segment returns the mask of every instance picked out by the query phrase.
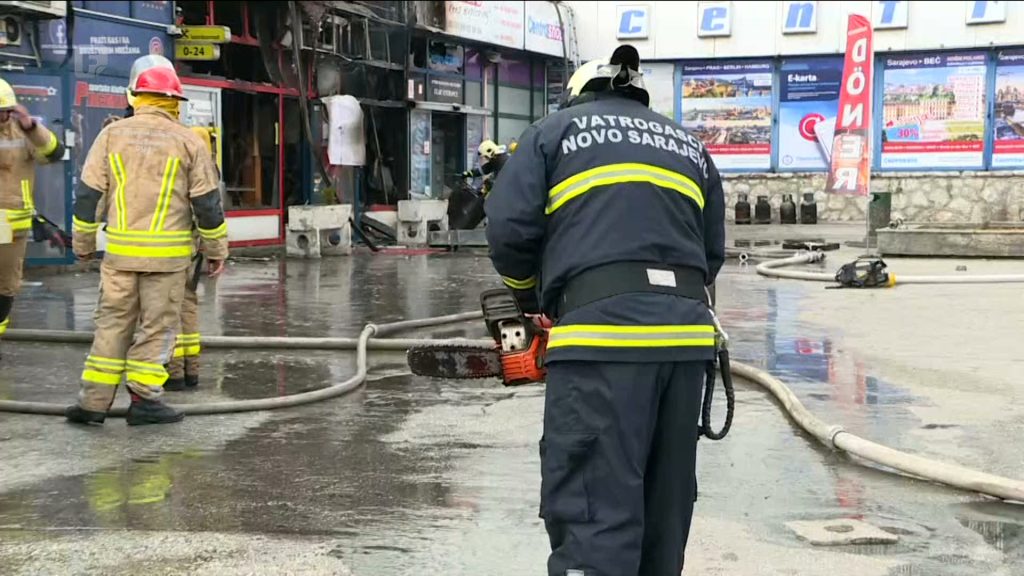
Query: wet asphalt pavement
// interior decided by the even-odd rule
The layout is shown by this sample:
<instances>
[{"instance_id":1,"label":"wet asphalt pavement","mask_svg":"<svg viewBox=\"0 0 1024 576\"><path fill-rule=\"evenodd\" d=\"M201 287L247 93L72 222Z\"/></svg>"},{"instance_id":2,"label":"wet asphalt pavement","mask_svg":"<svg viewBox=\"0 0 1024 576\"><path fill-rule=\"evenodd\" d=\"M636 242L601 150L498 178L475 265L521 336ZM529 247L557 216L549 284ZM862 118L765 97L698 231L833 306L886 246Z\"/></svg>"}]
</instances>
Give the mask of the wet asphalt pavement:
<instances>
[{"instance_id":1,"label":"wet asphalt pavement","mask_svg":"<svg viewBox=\"0 0 1024 576\"><path fill-rule=\"evenodd\" d=\"M537 513L542 387L503 388L495 381L439 381L409 375L402 353L373 353L369 384L344 398L284 411L188 418L180 425L129 429L118 419L97 430L68 426L60 418L0 414L0 574L176 574L535 575L544 573L547 539ZM769 369L790 384L812 412L866 437L908 451L1024 479L1024 404L1018 334L1024 315L1019 286L911 287L873 292L827 291L821 285L763 279L734 261L726 267L718 287L719 312L733 339L733 358ZM723 442L700 442L699 498L685 574L750 575L1008 576L1024 573L1024 509L858 466L798 433L760 389L739 381L734 431ZM205 284L201 298L202 332L235 336L354 336L364 324L474 310L481 290L499 285L485 256L464 251L437 255L369 255L319 261L234 261L218 285ZM343 381L356 369L351 353L211 350L204 353L201 390L167 394L172 402L201 402L292 394ZM0 366L0 399L72 402L85 346L7 343ZM97 274L32 275L15 309L11 327L91 330ZM860 518L901 537L898 545L816 548L799 540L783 526L788 521ZM952 273L959 261L890 261L891 268L904 273ZM421 331L418 336L483 338L483 325L470 323ZM971 273L1022 271L1015 262L967 262ZM857 253L848 251L824 264L830 271Z\"/></svg>"}]
</instances>

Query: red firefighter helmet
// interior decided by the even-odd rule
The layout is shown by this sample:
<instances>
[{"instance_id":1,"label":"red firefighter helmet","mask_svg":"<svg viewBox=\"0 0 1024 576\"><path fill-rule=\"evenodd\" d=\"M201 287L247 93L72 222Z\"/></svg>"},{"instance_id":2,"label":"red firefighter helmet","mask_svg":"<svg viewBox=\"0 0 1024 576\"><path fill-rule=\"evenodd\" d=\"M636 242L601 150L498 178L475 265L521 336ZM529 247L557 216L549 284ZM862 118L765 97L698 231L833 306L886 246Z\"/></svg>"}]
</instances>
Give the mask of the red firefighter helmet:
<instances>
[{"instance_id":1,"label":"red firefighter helmet","mask_svg":"<svg viewBox=\"0 0 1024 576\"><path fill-rule=\"evenodd\" d=\"M164 67L152 67L139 73L132 89L132 94L152 93L172 97L181 100L186 100L180 80L175 70Z\"/></svg>"}]
</instances>

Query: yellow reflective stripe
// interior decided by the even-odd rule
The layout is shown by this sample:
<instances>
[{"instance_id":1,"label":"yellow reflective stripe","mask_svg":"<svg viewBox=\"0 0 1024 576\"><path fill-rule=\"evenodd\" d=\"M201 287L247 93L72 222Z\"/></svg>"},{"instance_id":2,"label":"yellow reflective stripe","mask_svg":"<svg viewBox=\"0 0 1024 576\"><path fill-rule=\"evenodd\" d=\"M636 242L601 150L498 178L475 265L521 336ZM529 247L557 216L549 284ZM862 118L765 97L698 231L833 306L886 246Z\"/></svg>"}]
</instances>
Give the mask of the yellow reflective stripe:
<instances>
[{"instance_id":1,"label":"yellow reflective stripe","mask_svg":"<svg viewBox=\"0 0 1024 576\"><path fill-rule=\"evenodd\" d=\"M55 150L58 145L58 141L56 135L52 132L50 132L50 137L47 143L43 146L37 149L37 153L44 156L49 154Z\"/></svg>"},{"instance_id":2,"label":"yellow reflective stripe","mask_svg":"<svg viewBox=\"0 0 1024 576\"><path fill-rule=\"evenodd\" d=\"M113 255L129 257L152 258L190 258L192 255L192 246L137 246L123 245L112 242L108 238L108 243L106 248L106 252Z\"/></svg>"},{"instance_id":3,"label":"yellow reflective stripe","mask_svg":"<svg viewBox=\"0 0 1024 576\"><path fill-rule=\"evenodd\" d=\"M121 373L113 374L87 369L82 372L81 379L85 382L107 385L117 386L121 381L122 377Z\"/></svg>"},{"instance_id":4,"label":"yellow reflective stripe","mask_svg":"<svg viewBox=\"0 0 1024 576\"><path fill-rule=\"evenodd\" d=\"M33 197L31 187L31 183L27 178L20 181L23 200L24 209L31 214L35 210Z\"/></svg>"},{"instance_id":5,"label":"yellow reflective stripe","mask_svg":"<svg viewBox=\"0 0 1024 576\"><path fill-rule=\"evenodd\" d=\"M101 223L93 222L86 222L77 218L77 216L73 216L73 229L77 231L88 233L93 233L98 231Z\"/></svg>"},{"instance_id":6,"label":"yellow reflective stripe","mask_svg":"<svg viewBox=\"0 0 1024 576\"><path fill-rule=\"evenodd\" d=\"M106 231L109 236L120 237L132 241L150 241L158 242L174 240L185 241L192 241L192 232L188 230L184 231L152 231L130 230L108 228Z\"/></svg>"},{"instance_id":7,"label":"yellow reflective stripe","mask_svg":"<svg viewBox=\"0 0 1024 576\"><path fill-rule=\"evenodd\" d=\"M528 278L521 280L506 276L501 276L502 279L505 285L511 288L521 290L529 289L535 287L537 283L536 276L532 276Z\"/></svg>"},{"instance_id":8,"label":"yellow reflective stripe","mask_svg":"<svg viewBox=\"0 0 1024 576\"><path fill-rule=\"evenodd\" d=\"M190 357L198 356L201 354L201 350L200 346L197 345L193 346L183 346L175 348L174 356L175 358Z\"/></svg>"},{"instance_id":9,"label":"yellow reflective stripe","mask_svg":"<svg viewBox=\"0 0 1024 576\"><path fill-rule=\"evenodd\" d=\"M159 197L156 209L153 215L150 227L151 232L162 230L164 226L172 195L175 187L175 183L180 161L177 157L169 157L166 163Z\"/></svg>"},{"instance_id":10,"label":"yellow reflective stripe","mask_svg":"<svg viewBox=\"0 0 1024 576\"><path fill-rule=\"evenodd\" d=\"M31 219L18 219L20 220L10 222L12 231L17 232L31 229L32 225Z\"/></svg>"},{"instance_id":11,"label":"yellow reflective stripe","mask_svg":"<svg viewBox=\"0 0 1024 576\"><path fill-rule=\"evenodd\" d=\"M116 183L115 200L115 204L117 228L122 230L127 229L127 218L125 198L125 191L126 175L124 171L123 164L120 154L112 153L108 157L112 173Z\"/></svg>"},{"instance_id":12,"label":"yellow reflective stripe","mask_svg":"<svg viewBox=\"0 0 1024 576\"><path fill-rule=\"evenodd\" d=\"M156 374L128 369L126 376L130 381L143 385L159 387L164 385L169 376L165 371L163 374Z\"/></svg>"},{"instance_id":13,"label":"yellow reflective stripe","mask_svg":"<svg viewBox=\"0 0 1024 576\"><path fill-rule=\"evenodd\" d=\"M196 343L200 342L201 334L199 333L191 333L187 334L179 334L176 339L179 344Z\"/></svg>"},{"instance_id":14,"label":"yellow reflective stripe","mask_svg":"<svg viewBox=\"0 0 1024 576\"><path fill-rule=\"evenodd\" d=\"M634 326L612 325L596 325L574 324L553 327L550 332L554 335L561 334L569 334L579 332L596 332L612 334L659 334L681 332L693 332L714 334L715 330L713 325L644 325Z\"/></svg>"},{"instance_id":15,"label":"yellow reflective stripe","mask_svg":"<svg viewBox=\"0 0 1024 576\"><path fill-rule=\"evenodd\" d=\"M89 363L93 363L97 365L104 365L110 369L123 370L126 364L125 360L88 355L86 362Z\"/></svg>"},{"instance_id":16,"label":"yellow reflective stripe","mask_svg":"<svg viewBox=\"0 0 1024 576\"><path fill-rule=\"evenodd\" d=\"M570 200L599 187L622 183L639 182L648 183L678 192L692 199L703 210L704 200L700 187L691 179L685 175L651 165L636 163L621 163L602 166L579 173L562 181L550 190L546 211L549 215Z\"/></svg>"},{"instance_id":17,"label":"yellow reflective stripe","mask_svg":"<svg viewBox=\"0 0 1024 576\"><path fill-rule=\"evenodd\" d=\"M548 348L554 348L572 346L641 348L668 347L715 347L715 328L710 325L667 325L645 326L582 325L555 326L550 332Z\"/></svg>"},{"instance_id":18,"label":"yellow reflective stripe","mask_svg":"<svg viewBox=\"0 0 1024 576\"><path fill-rule=\"evenodd\" d=\"M226 221L219 226L213 229L208 229L198 228L200 236L208 240L216 240L227 236L228 231Z\"/></svg>"},{"instance_id":19,"label":"yellow reflective stripe","mask_svg":"<svg viewBox=\"0 0 1024 576\"><path fill-rule=\"evenodd\" d=\"M9 324L10 318L8 318L0 322L0 335L2 335L6 333Z\"/></svg>"},{"instance_id":20,"label":"yellow reflective stripe","mask_svg":"<svg viewBox=\"0 0 1024 576\"><path fill-rule=\"evenodd\" d=\"M126 363L129 369L133 370L153 373L160 374L165 373L165 367L161 364L144 362L132 360L128 360Z\"/></svg>"}]
</instances>

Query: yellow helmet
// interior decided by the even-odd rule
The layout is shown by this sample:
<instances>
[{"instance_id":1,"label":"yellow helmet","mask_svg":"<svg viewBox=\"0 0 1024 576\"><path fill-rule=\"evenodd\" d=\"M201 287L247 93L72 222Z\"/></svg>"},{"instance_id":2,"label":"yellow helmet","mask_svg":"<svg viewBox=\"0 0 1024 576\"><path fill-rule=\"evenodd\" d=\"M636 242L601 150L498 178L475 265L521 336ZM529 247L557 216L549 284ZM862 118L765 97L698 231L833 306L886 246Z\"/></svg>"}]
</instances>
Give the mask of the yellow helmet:
<instances>
[{"instance_id":1,"label":"yellow helmet","mask_svg":"<svg viewBox=\"0 0 1024 576\"><path fill-rule=\"evenodd\" d=\"M213 153L213 148L210 131L208 128L200 126L193 126L189 129L198 136L203 142L210 153Z\"/></svg>"},{"instance_id":2,"label":"yellow helmet","mask_svg":"<svg viewBox=\"0 0 1024 576\"><path fill-rule=\"evenodd\" d=\"M570 78L565 91L565 105L571 105L574 100L585 92L597 92L613 90L622 91L645 105L649 105L649 95L645 88L640 70L640 58L636 49L631 45L625 44L618 47L609 59L591 60L576 70Z\"/></svg>"},{"instance_id":3,"label":"yellow helmet","mask_svg":"<svg viewBox=\"0 0 1024 576\"><path fill-rule=\"evenodd\" d=\"M5 110L13 108L17 105L17 100L16 95L11 85L3 79L0 79L0 110Z\"/></svg>"},{"instance_id":4,"label":"yellow helmet","mask_svg":"<svg viewBox=\"0 0 1024 576\"><path fill-rule=\"evenodd\" d=\"M504 146L500 146L492 140L489 139L482 141L478 148L478 153L482 160L485 162L489 161L499 154L505 153L506 150Z\"/></svg>"}]
</instances>

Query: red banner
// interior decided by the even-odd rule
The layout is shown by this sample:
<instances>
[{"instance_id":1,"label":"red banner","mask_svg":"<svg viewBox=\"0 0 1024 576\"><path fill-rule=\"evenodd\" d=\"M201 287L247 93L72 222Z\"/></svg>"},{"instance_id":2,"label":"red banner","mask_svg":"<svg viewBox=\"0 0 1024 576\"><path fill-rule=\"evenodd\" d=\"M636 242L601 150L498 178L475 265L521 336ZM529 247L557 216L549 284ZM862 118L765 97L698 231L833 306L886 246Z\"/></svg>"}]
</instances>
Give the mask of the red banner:
<instances>
[{"instance_id":1,"label":"red banner","mask_svg":"<svg viewBox=\"0 0 1024 576\"><path fill-rule=\"evenodd\" d=\"M851 14L848 21L846 52L839 104L839 114L837 119L826 192L830 193L863 196L868 194L870 174L871 148L870 136L873 55L872 48L872 29L869 19L863 16Z\"/></svg>"}]
</instances>

